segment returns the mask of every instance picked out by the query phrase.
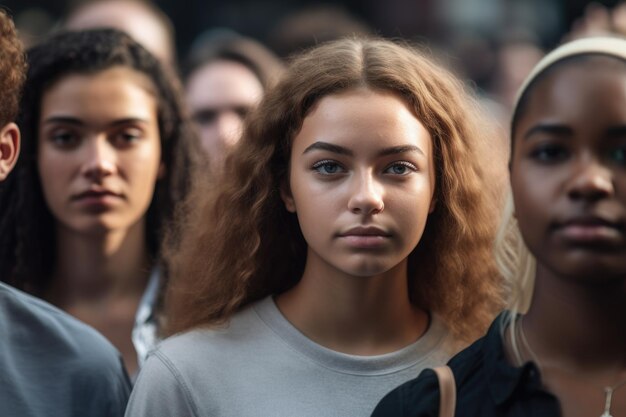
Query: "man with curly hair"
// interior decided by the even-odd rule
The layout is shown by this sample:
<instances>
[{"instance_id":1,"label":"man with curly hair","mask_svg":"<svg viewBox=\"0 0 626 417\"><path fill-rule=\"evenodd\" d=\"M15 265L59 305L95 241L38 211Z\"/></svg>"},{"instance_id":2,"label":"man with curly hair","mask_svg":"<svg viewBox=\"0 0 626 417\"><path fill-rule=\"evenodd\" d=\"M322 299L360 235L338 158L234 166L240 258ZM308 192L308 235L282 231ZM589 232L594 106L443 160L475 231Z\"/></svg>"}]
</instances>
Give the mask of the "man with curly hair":
<instances>
[{"instance_id":1,"label":"man with curly hair","mask_svg":"<svg viewBox=\"0 0 626 417\"><path fill-rule=\"evenodd\" d=\"M11 19L0 9L0 110L0 181L4 180L15 164L19 151L20 132L17 126L13 121L17 115L19 94L25 75L25 60L21 45L17 40L14 26Z\"/></svg>"},{"instance_id":2,"label":"man with curly hair","mask_svg":"<svg viewBox=\"0 0 626 417\"><path fill-rule=\"evenodd\" d=\"M2 407L2 415L35 417L56 415L61 416L90 416L113 417L123 415L130 390L130 383L119 354L104 337L91 328L50 305L0 282L0 381L0 403ZM13 121L18 113L19 95L25 76L26 61L22 47L17 38L15 27L10 17L0 8L0 181L4 180L15 164L19 153L20 135L18 127ZM0 187L0 211L3 210L2 191Z\"/></svg>"}]
</instances>

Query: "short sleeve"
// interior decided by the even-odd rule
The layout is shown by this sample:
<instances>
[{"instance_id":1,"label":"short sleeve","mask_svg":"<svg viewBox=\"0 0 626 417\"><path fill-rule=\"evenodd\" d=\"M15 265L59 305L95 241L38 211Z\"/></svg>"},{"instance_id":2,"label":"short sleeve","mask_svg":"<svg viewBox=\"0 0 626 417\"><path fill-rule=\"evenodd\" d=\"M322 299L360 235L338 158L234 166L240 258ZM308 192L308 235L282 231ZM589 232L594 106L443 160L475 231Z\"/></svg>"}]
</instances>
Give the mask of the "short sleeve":
<instances>
[{"instance_id":1,"label":"short sleeve","mask_svg":"<svg viewBox=\"0 0 626 417\"><path fill-rule=\"evenodd\" d=\"M430 369L426 369L416 378L401 385L390 392L381 400L373 412L372 417L438 417L439 411L439 387L438 380L435 373Z\"/></svg>"},{"instance_id":2,"label":"short sleeve","mask_svg":"<svg viewBox=\"0 0 626 417\"><path fill-rule=\"evenodd\" d=\"M148 359L141 371L131 394L125 416L130 417L176 417L180 416L199 417L200 415L188 387L175 367L158 349Z\"/></svg>"}]
</instances>

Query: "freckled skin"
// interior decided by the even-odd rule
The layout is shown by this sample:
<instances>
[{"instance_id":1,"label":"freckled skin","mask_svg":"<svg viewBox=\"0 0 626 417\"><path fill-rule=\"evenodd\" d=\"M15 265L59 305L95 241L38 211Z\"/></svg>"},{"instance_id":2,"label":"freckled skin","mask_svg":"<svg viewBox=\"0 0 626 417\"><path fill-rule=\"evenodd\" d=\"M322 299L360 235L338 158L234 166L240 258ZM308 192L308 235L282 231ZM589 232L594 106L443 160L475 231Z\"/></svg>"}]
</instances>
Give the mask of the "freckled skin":
<instances>
[{"instance_id":1,"label":"freckled skin","mask_svg":"<svg viewBox=\"0 0 626 417\"><path fill-rule=\"evenodd\" d=\"M434 207L433 196L435 184L431 139L429 133L398 96L365 89L358 89L323 97L305 119L301 130L295 137L291 154L289 192L283 194L287 209L296 213L308 247L306 270L330 270L353 276L371 276L384 273L394 268L405 267L407 257L419 242L429 214ZM373 247L361 247L357 238L353 239L342 236L348 229L359 226L375 226L390 234ZM340 147L350 154L344 154L324 149L310 149L318 141ZM415 150L381 155L384 150L404 146Z\"/></svg>"},{"instance_id":2,"label":"freckled skin","mask_svg":"<svg viewBox=\"0 0 626 417\"><path fill-rule=\"evenodd\" d=\"M42 99L38 143L38 166L45 200L58 224L72 231L82 233L99 233L128 228L143 218L152 199L161 164L161 150L157 118L157 101L149 91L149 82L144 76L129 69L116 67L88 75L69 75L56 82L45 92ZM89 205L75 199L77 195L93 187L115 192L121 197L108 199L104 205ZM70 118L72 122L58 121L58 118Z\"/></svg>"}]
</instances>

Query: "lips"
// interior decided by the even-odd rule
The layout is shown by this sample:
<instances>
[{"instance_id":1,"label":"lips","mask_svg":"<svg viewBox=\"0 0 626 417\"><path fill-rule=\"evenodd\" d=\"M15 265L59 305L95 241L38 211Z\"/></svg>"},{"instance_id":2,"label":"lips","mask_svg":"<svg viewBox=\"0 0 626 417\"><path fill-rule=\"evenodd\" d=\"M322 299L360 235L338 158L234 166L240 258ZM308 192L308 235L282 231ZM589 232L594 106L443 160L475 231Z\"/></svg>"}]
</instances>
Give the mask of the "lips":
<instances>
[{"instance_id":1,"label":"lips","mask_svg":"<svg viewBox=\"0 0 626 417\"><path fill-rule=\"evenodd\" d=\"M339 234L340 239L351 248L356 249L380 249L387 245L391 236L391 234L384 229L373 226L356 226L358 227L353 227Z\"/></svg>"},{"instance_id":2,"label":"lips","mask_svg":"<svg viewBox=\"0 0 626 417\"><path fill-rule=\"evenodd\" d=\"M92 200L103 199L109 197L119 198L123 198L122 194L107 189L101 188L93 188L76 194L71 197L72 201L85 200Z\"/></svg>"},{"instance_id":3,"label":"lips","mask_svg":"<svg viewBox=\"0 0 626 417\"><path fill-rule=\"evenodd\" d=\"M356 236L369 236L374 237L378 236L383 237L390 237L391 234L380 228L373 226L359 226L348 229L340 234L341 237Z\"/></svg>"},{"instance_id":4,"label":"lips","mask_svg":"<svg viewBox=\"0 0 626 417\"><path fill-rule=\"evenodd\" d=\"M572 217L556 224L556 231L566 240L574 243L591 244L608 244L622 241L624 236L624 223L601 216L590 215L584 216Z\"/></svg>"}]
</instances>

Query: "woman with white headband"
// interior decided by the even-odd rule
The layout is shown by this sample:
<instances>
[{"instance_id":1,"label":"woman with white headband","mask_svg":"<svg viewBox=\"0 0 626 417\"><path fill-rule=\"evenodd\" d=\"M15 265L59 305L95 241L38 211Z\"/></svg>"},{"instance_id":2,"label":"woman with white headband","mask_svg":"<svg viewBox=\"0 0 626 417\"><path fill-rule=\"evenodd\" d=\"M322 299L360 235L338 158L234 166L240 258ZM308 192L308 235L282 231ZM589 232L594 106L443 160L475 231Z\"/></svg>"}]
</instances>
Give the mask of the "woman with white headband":
<instances>
[{"instance_id":1,"label":"woman with white headband","mask_svg":"<svg viewBox=\"0 0 626 417\"><path fill-rule=\"evenodd\" d=\"M511 125L512 147L509 165L512 197L504 214L496 249L499 267L511 285L510 310L499 316L484 337L453 358L448 365L454 379L436 376L443 370L426 370L417 378L399 387L385 397L374 412L374 416L434 416L441 415L472 416L626 416L626 40L614 38L588 38L568 43L556 49L537 65L520 90Z\"/></svg>"}]
</instances>

